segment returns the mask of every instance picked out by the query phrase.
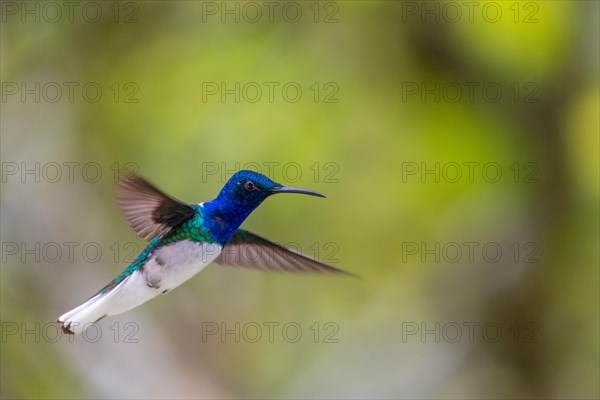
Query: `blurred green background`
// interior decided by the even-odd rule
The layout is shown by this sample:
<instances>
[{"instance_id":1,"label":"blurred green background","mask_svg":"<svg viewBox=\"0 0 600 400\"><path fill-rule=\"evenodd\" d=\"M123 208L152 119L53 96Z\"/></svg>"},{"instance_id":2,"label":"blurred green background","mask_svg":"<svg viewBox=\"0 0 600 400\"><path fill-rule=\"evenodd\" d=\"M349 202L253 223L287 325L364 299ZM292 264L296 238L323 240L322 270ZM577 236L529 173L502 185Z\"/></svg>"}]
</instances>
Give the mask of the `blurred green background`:
<instances>
[{"instance_id":1,"label":"blurred green background","mask_svg":"<svg viewBox=\"0 0 600 400\"><path fill-rule=\"evenodd\" d=\"M1 129L2 184L1 197L1 398L599 398L599 2L591 1L503 2L250 2L142 2L2 2L1 47L2 94ZM95 331L72 339L56 332L55 317L81 302L119 273L144 246L121 216L113 198L116 171L137 171L168 193L189 203L212 199L234 169L254 166L278 181L324 192L327 200L285 195L270 199L247 220L244 227L360 275L362 280L335 277L286 275L211 266L177 290L128 313L101 321Z\"/></svg>"}]
</instances>

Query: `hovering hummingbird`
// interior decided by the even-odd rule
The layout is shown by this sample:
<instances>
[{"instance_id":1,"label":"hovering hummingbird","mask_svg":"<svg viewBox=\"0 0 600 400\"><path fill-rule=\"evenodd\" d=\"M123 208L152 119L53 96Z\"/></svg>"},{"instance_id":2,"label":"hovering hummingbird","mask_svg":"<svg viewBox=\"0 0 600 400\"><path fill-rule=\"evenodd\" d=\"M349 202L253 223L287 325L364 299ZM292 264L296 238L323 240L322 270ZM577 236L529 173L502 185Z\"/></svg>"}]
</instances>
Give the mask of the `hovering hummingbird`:
<instances>
[{"instance_id":1,"label":"hovering hummingbird","mask_svg":"<svg viewBox=\"0 0 600 400\"><path fill-rule=\"evenodd\" d=\"M231 177L214 200L197 204L188 204L167 195L139 176L134 175L120 181L117 195L118 203L124 216L137 234L150 242L134 261L119 275L84 303L59 317L58 322L65 333L76 334L83 332L89 325L107 316L123 313L179 286L214 261L220 264L279 271L302 272L318 272L351 274L274 243L239 227L252 211L258 207L267 197L279 193L297 193L320 197L326 197L315 191L287 186L276 183L264 175L248 170L241 170Z\"/></svg>"}]
</instances>

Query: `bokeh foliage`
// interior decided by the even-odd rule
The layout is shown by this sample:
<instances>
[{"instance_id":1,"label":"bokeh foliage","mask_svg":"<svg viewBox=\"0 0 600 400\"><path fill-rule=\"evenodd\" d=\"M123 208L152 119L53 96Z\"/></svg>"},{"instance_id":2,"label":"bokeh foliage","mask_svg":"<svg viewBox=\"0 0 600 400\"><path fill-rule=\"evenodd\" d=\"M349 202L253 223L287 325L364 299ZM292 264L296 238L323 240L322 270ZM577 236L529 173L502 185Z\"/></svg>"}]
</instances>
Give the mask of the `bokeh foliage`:
<instances>
[{"instance_id":1,"label":"bokeh foliage","mask_svg":"<svg viewBox=\"0 0 600 400\"><path fill-rule=\"evenodd\" d=\"M2 163L96 162L102 166L103 177L94 185L76 176L75 182L23 182L11 176L2 182L2 243L96 242L106 251L113 242L145 245L129 228L114 203L113 165L132 165L166 192L191 203L211 199L223 183L222 174L205 176L207 163L230 169L250 163L298 163L303 173L294 184L326 193L327 201L292 196L269 199L244 226L281 243L297 242L306 252L315 241L323 257L328 242L337 245L336 264L362 276L363 280L286 276L212 266L178 290L126 314L100 323L105 337L97 343L62 338L54 344L33 334L5 336L8 325L36 329L85 298L126 267L122 259L115 264L107 252L99 263L55 263L3 255L1 274L1 394L3 398L238 398L242 397L279 398L597 398L599 373L599 85L598 3L585 1L519 2L517 23L508 3L500 3L505 16L493 24L475 13L473 23L465 15L456 21L410 14L407 6L443 10L445 2L340 1L335 23L314 23L309 2L300 3L305 15L297 24L281 19L237 23L203 14L205 2L137 1L136 23L115 23L110 17L93 24L81 18L55 23L2 15L1 82L97 82L104 90L101 101L22 102L18 94L1 103ZM498 262L449 262L403 256L404 243L461 243L471 241L501 243L507 254ZM297 322L304 330L300 342L202 339L203 322L234 323ZM296 82L305 90L301 101L250 101L203 97L205 83ZM406 323L444 324L469 322L502 326L502 341L435 341L432 336L402 341ZM402 176L407 163L432 165L497 162L505 178L493 184L477 175L473 182ZM504 91L499 101L488 101L478 88L474 101L406 95L407 85L450 83L498 84ZM331 321L338 326L337 343L315 343L309 325ZM336 103L313 102L309 86L333 81L339 88ZM538 263L513 262L510 244L535 243ZM137 343L114 342L110 325L135 322ZM513 339L512 326L532 322L538 328L534 344ZM535 165L535 181L512 180L510 165ZM134 103L123 102L128 81L138 88ZM336 183L325 179L325 164L334 166ZM523 23L530 6L535 8L537 22ZM280 167L272 178L290 184ZM109 87L117 82L121 91L116 102ZM533 86L535 103L523 101ZM510 88L519 85L517 101Z\"/></svg>"}]
</instances>

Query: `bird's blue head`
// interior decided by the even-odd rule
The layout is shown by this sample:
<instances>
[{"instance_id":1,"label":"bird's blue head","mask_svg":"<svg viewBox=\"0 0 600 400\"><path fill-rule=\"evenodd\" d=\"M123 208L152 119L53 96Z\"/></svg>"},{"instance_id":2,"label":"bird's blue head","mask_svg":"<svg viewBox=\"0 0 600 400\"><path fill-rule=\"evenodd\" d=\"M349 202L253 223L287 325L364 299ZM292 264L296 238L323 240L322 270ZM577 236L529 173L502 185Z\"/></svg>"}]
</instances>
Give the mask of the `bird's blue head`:
<instances>
[{"instance_id":1,"label":"bird's blue head","mask_svg":"<svg viewBox=\"0 0 600 400\"><path fill-rule=\"evenodd\" d=\"M322 197L326 197L315 191L282 185L273 181L265 175L249 170L241 170L234 174L227 182L220 192L216 199L204 204L206 215L212 222L210 228L217 241L223 244L227 242L235 231L248 216L256 208L269 196L279 193L296 193Z\"/></svg>"}]
</instances>

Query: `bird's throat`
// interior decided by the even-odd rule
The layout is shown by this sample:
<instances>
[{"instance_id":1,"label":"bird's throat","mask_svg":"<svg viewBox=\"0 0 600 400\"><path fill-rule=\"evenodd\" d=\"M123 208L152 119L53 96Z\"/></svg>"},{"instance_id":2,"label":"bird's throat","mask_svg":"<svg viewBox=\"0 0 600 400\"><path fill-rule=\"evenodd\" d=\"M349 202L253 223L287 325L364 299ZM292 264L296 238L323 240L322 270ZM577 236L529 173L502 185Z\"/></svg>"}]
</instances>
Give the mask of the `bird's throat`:
<instances>
[{"instance_id":1,"label":"bird's throat","mask_svg":"<svg viewBox=\"0 0 600 400\"><path fill-rule=\"evenodd\" d=\"M203 204L203 210L204 222L217 242L224 246L227 243L233 234L239 227L253 210L249 210L243 207L236 207L236 205L231 203L225 205L215 200Z\"/></svg>"}]
</instances>

